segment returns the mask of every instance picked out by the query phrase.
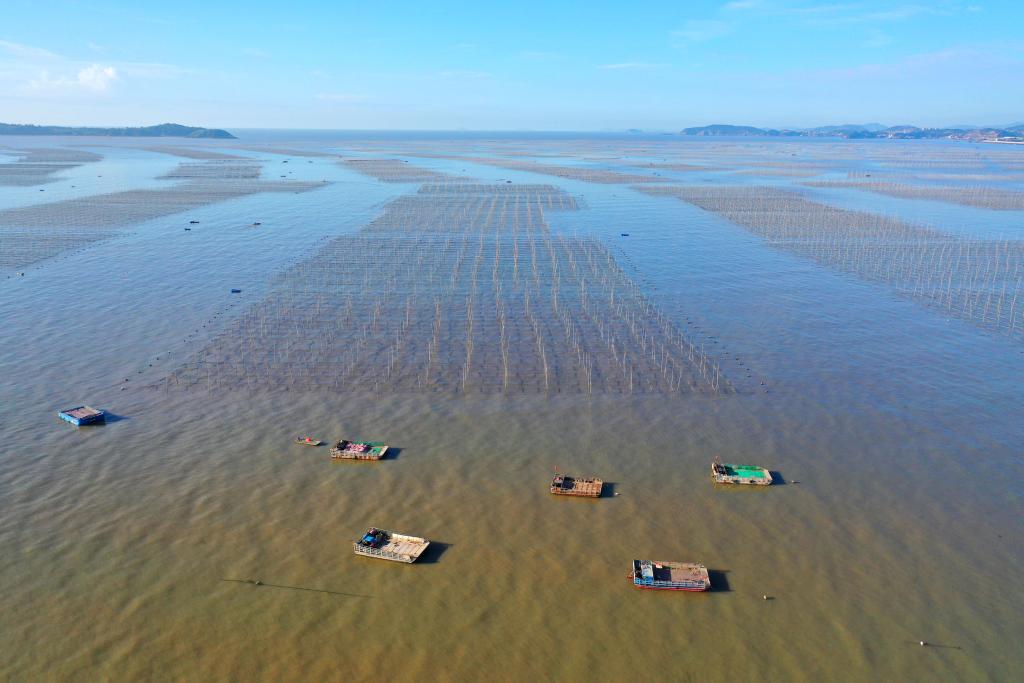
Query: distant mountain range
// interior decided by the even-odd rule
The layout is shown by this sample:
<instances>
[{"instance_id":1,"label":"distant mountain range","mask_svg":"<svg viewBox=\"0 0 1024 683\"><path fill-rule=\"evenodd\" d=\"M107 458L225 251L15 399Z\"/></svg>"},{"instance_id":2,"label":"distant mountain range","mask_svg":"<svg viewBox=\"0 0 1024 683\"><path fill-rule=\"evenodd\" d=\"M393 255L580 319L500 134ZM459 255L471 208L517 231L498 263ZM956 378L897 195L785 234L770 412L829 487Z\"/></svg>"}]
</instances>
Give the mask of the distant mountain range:
<instances>
[{"instance_id":1,"label":"distant mountain range","mask_svg":"<svg viewBox=\"0 0 1024 683\"><path fill-rule=\"evenodd\" d=\"M32 135L95 136L118 137L169 137L194 138L237 139L226 130L194 127L168 123L145 127L113 128L85 127L41 126L26 124L10 124L0 123L0 135Z\"/></svg>"},{"instance_id":2,"label":"distant mountain range","mask_svg":"<svg viewBox=\"0 0 1024 683\"><path fill-rule=\"evenodd\" d=\"M768 136L837 137L852 139L949 139L977 141L1024 141L1024 124L1015 124L1003 127L951 128L923 128L907 125L885 127L881 124L870 123L868 124L849 124L802 129L770 129L745 126L718 124L706 126L686 128L681 131L682 135L695 136L739 136L762 137Z\"/></svg>"}]
</instances>

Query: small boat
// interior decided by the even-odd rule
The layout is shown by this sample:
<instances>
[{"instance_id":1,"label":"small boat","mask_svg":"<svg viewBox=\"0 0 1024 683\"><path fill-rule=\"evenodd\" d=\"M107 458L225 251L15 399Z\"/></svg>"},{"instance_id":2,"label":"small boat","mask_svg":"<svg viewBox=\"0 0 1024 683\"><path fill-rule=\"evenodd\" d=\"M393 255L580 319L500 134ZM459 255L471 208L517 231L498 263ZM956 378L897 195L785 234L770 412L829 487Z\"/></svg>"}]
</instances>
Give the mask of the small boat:
<instances>
[{"instance_id":1,"label":"small boat","mask_svg":"<svg viewBox=\"0 0 1024 683\"><path fill-rule=\"evenodd\" d=\"M379 442L358 442L343 439L337 442L330 452L332 458L337 459L368 460L379 460L383 458L388 449L386 444Z\"/></svg>"},{"instance_id":2,"label":"small boat","mask_svg":"<svg viewBox=\"0 0 1024 683\"><path fill-rule=\"evenodd\" d=\"M355 554L374 558L407 563L411 563L418 559L431 543L426 539L397 533L390 531L371 527L360 538L352 543Z\"/></svg>"},{"instance_id":3,"label":"small boat","mask_svg":"<svg viewBox=\"0 0 1024 683\"><path fill-rule=\"evenodd\" d=\"M81 406L57 412L60 418L77 426L81 426L93 424L105 423L105 411L87 406Z\"/></svg>"},{"instance_id":4,"label":"small boat","mask_svg":"<svg viewBox=\"0 0 1024 683\"><path fill-rule=\"evenodd\" d=\"M197 220L190 220L189 223L192 224L199 224L199 221Z\"/></svg>"},{"instance_id":5,"label":"small boat","mask_svg":"<svg viewBox=\"0 0 1024 683\"><path fill-rule=\"evenodd\" d=\"M299 445L314 446L314 447L319 446L323 443L321 440L315 439L311 437L296 437L294 443Z\"/></svg>"},{"instance_id":6,"label":"small boat","mask_svg":"<svg viewBox=\"0 0 1024 683\"><path fill-rule=\"evenodd\" d=\"M696 592L708 591L711 586L709 572L703 564L641 560L634 560L631 576L635 588L654 590L676 590Z\"/></svg>"},{"instance_id":7,"label":"small boat","mask_svg":"<svg viewBox=\"0 0 1024 683\"><path fill-rule=\"evenodd\" d=\"M237 288L232 288L230 291L230 293L237 294L237 293L241 293L242 290Z\"/></svg>"},{"instance_id":8,"label":"small boat","mask_svg":"<svg viewBox=\"0 0 1024 683\"><path fill-rule=\"evenodd\" d=\"M602 491L603 483L602 479L592 478L578 478L560 474L556 474L550 486L550 493L558 495L592 497L596 498L600 496Z\"/></svg>"},{"instance_id":9,"label":"small boat","mask_svg":"<svg viewBox=\"0 0 1024 683\"><path fill-rule=\"evenodd\" d=\"M717 458L713 461L711 471L713 480L717 483L730 484L767 485L772 484L772 476L768 469L752 465L741 465L722 463Z\"/></svg>"}]
</instances>

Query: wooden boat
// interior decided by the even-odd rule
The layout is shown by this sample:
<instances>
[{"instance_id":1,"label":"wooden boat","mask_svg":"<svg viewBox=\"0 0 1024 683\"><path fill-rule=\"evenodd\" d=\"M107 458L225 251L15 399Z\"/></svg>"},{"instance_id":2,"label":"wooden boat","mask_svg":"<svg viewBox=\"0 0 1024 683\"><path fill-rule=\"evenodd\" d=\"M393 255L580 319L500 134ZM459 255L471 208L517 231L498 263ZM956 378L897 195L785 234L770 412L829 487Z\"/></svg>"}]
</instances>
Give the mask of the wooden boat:
<instances>
[{"instance_id":1,"label":"wooden boat","mask_svg":"<svg viewBox=\"0 0 1024 683\"><path fill-rule=\"evenodd\" d=\"M711 586L709 573L705 565L692 563L669 562L646 560L634 560L631 576L635 588L654 590L673 590L697 592L708 591Z\"/></svg>"},{"instance_id":2,"label":"wooden boat","mask_svg":"<svg viewBox=\"0 0 1024 683\"><path fill-rule=\"evenodd\" d=\"M320 446L323 442L320 440L309 437L296 437L294 443L296 444L310 446Z\"/></svg>"},{"instance_id":3,"label":"wooden boat","mask_svg":"<svg viewBox=\"0 0 1024 683\"><path fill-rule=\"evenodd\" d=\"M330 452L332 458L337 459L368 460L378 460L382 459L389 448L386 444L379 442L358 442L343 439L337 442Z\"/></svg>"},{"instance_id":4,"label":"wooden boat","mask_svg":"<svg viewBox=\"0 0 1024 683\"><path fill-rule=\"evenodd\" d=\"M590 497L599 497L602 491L603 483L602 479L592 478L577 478L561 474L556 474L551 484L550 490L552 494L560 495Z\"/></svg>"},{"instance_id":5,"label":"wooden boat","mask_svg":"<svg viewBox=\"0 0 1024 683\"><path fill-rule=\"evenodd\" d=\"M764 485L772 485L772 476L768 469L752 465L741 465L722 463L716 458L711 467L712 478L716 483L731 484Z\"/></svg>"},{"instance_id":6,"label":"wooden boat","mask_svg":"<svg viewBox=\"0 0 1024 683\"><path fill-rule=\"evenodd\" d=\"M382 529L370 528L357 540L353 542L354 554L380 559L409 563L416 561L431 543L423 538L405 535Z\"/></svg>"},{"instance_id":7,"label":"wooden boat","mask_svg":"<svg viewBox=\"0 0 1024 683\"><path fill-rule=\"evenodd\" d=\"M81 406L57 412L60 418L77 426L81 426L93 424L105 423L105 411L87 406Z\"/></svg>"}]
</instances>

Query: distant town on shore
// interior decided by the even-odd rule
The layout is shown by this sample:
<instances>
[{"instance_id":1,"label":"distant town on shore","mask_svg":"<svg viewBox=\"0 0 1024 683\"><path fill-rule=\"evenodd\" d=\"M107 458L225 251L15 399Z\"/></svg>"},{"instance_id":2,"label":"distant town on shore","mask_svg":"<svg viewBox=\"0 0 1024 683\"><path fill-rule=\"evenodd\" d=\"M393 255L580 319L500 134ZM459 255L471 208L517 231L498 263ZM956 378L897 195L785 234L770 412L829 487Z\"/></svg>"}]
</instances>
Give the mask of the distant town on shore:
<instances>
[{"instance_id":1,"label":"distant town on shore","mask_svg":"<svg viewBox=\"0 0 1024 683\"><path fill-rule=\"evenodd\" d=\"M771 129L739 125L717 124L682 129L681 134L689 136L738 136L761 137L795 136L804 137L838 137L852 139L948 139L977 141L1024 142L1024 122L998 127L961 126L945 128L922 128L908 125L890 126L870 123L826 126L804 129Z\"/></svg>"}]
</instances>

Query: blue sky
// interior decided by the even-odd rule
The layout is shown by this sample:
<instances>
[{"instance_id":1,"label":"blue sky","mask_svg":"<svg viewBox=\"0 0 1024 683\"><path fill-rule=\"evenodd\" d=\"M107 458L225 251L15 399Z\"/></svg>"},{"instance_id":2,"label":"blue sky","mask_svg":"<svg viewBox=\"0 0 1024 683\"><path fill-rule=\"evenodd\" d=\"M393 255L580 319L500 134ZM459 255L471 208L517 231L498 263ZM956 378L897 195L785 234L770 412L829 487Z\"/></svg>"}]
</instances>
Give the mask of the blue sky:
<instances>
[{"instance_id":1,"label":"blue sky","mask_svg":"<svg viewBox=\"0 0 1024 683\"><path fill-rule=\"evenodd\" d=\"M938 126L954 124L1004 124L1024 120L1024 5L1017 2L809 2L762 0L719 2L582 3L542 2L235 2L228 0L153 2L3 0L0 16L0 121L79 125L142 125L168 121L216 127L524 130L605 130L631 128L662 130L719 122L772 126L797 126L870 121Z\"/></svg>"}]
</instances>

